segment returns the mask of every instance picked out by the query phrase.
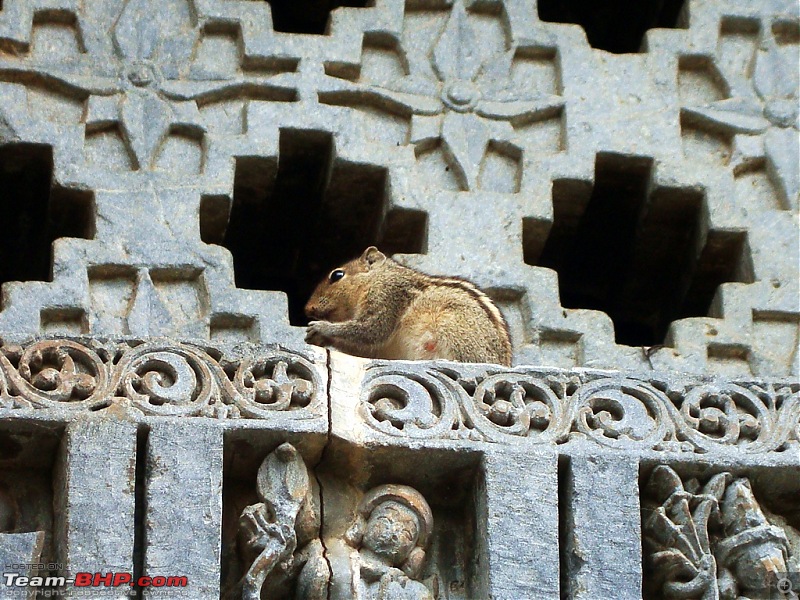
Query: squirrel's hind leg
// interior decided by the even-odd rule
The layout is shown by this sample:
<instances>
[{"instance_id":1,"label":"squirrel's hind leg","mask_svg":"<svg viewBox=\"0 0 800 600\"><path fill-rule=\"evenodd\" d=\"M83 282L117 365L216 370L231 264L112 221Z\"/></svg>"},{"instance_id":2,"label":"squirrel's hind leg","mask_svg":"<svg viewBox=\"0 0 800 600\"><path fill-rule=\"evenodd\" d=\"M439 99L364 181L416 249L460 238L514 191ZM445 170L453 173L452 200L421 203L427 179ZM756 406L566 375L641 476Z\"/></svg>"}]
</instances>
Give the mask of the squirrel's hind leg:
<instances>
[{"instance_id":1,"label":"squirrel's hind leg","mask_svg":"<svg viewBox=\"0 0 800 600\"><path fill-rule=\"evenodd\" d=\"M443 335L442 328L447 320L446 310L443 310L440 303L430 303L422 301L412 304L399 321L398 326L386 346L386 351L390 358L405 360L433 360L437 359L456 360L456 356L448 341L447 336Z\"/></svg>"}]
</instances>

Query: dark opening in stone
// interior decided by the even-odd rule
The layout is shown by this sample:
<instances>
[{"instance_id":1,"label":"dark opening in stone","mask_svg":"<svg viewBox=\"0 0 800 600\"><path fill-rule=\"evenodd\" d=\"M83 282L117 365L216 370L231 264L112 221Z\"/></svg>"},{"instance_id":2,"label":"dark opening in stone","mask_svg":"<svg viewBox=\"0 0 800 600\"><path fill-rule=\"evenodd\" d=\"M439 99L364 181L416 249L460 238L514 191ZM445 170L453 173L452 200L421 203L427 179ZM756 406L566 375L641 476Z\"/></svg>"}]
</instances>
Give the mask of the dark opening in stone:
<instances>
[{"instance_id":1,"label":"dark opening in stone","mask_svg":"<svg viewBox=\"0 0 800 600\"><path fill-rule=\"evenodd\" d=\"M383 168L335 158L332 137L326 132L281 130L278 158L238 157L236 169L233 206L220 197L207 197L201 205L201 235L204 242L225 245L233 254L236 285L240 288L285 291L289 298L289 314L292 325L307 325L303 308L315 286L331 269L360 254L367 247L374 244L387 254L423 252L428 217L422 212L395 209L387 211L387 174Z\"/></svg>"},{"instance_id":2,"label":"dark opening in stone","mask_svg":"<svg viewBox=\"0 0 800 600\"><path fill-rule=\"evenodd\" d=\"M538 0L538 15L543 22L572 23L581 25L585 31L591 47L615 53L633 53L641 51L642 41L647 30L654 28L683 28L687 26L685 15L682 11L684 0L651 0L636 2L621 0L612 0L601 2L590 0Z\"/></svg>"},{"instance_id":3,"label":"dark opening in stone","mask_svg":"<svg viewBox=\"0 0 800 600\"><path fill-rule=\"evenodd\" d=\"M0 222L3 228L0 238L0 284L10 281L48 281L51 277L51 245L54 240L61 237L91 238L94 233L94 223L91 193L65 189L52 185L53 161L52 148L44 145L16 143L0 146Z\"/></svg>"},{"instance_id":4,"label":"dark opening in stone","mask_svg":"<svg viewBox=\"0 0 800 600\"><path fill-rule=\"evenodd\" d=\"M594 185L577 180L555 180L553 186L554 224L540 257L525 255L525 261L558 271L561 302L564 307L599 310L608 314L614 322L617 343L634 346L648 346L662 343L671 321L682 318L707 315L716 290L724 281L752 282L752 266L745 232L707 229L702 216L704 196L703 190L655 186L652 180L652 159L600 154L596 160Z\"/></svg>"},{"instance_id":5,"label":"dark opening in stone","mask_svg":"<svg viewBox=\"0 0 800 600\"><path fill-rule=\"evenodd\" d=\"M340 7L354 7L363 8L368 5L368 0L270 0L266 0L271 5L273 24L273 30L281 32L311 34L325 34L326 32L331 11Z\"/></svg>"}]
</instances>

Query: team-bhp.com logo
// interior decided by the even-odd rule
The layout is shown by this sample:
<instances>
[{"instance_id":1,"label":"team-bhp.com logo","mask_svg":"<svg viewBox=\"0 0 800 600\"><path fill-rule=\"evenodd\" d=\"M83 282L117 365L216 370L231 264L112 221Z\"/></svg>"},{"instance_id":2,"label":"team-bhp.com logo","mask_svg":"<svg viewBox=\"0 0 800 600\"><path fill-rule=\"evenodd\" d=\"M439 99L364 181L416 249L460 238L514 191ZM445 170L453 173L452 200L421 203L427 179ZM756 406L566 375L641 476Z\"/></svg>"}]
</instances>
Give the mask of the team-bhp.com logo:
<instances>
[{"instance_id":1,"label":"team-bhp.com logo","mask_svg":"<svg viewBox=\"0 0 800 600\"><path fill-rule=\"evenodd\" d=\"M16 573L3 573L5 586L21 588L30 587L62 588L68 585L81 588L116 587L129 586L141 588L154 588L187 587L189 579L185 576L140 576L135 579L130 573L100 573L78 572L72 577L67 578L63 576L27 576Z\"/></svg>"}]
</instances>

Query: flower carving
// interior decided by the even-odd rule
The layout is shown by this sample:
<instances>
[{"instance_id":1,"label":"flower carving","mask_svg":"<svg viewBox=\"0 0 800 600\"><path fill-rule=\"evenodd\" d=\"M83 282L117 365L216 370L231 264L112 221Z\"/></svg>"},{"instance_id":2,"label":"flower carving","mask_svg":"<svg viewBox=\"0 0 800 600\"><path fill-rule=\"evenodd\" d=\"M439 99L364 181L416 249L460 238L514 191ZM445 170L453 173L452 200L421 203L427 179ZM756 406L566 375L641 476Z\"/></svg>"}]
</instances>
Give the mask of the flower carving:
<instances>
[{"instance_id":1,"label":"flower carving","mask_svg":"<svg viewBox=\"0 0 800 600\"><path fill-rule=\"evenodd\" d=\"M515 141L515 126L555 116L563 109L563 98L529 89L512 80L512 66L519 49L513 45L506 46L502 52L492 52L484 48L470 22L469 16L462 0L454 0L447 22L428 54L427 48L405 47L399 38L394 38L392 44L406 70L405 76L354 82L331 77L319 91L320 100L326 103L358 106L365 104L411 117L410 143L415 145L418 156L441 143L448 165L453 171L462 190L473 190L479 187L480 167L491 143L514 155L520 155L522 151Z\"/></svg>"},{"instance_id":2,"label":"flower carving","mask_svg":"<svg viewBox=\"0 0 800 600\"><path fill-rule=\"evenodd\" d=\"M659 465L653 471L646 486L643 501L643 529L645 553L652 575L644 582L649 595L690 600L777 597L763 593L782 580L789 583L793 555L791 527L763 510L756 497L749 479L724 472L713 475L702 487L697 479L682 480L676 471L665 465Z\"/></svg>"},{"instance_id":3,"label":"flower carving","mask_svg":"<svg viewBox=\"0 0 800 600\"><path fill-rule=\"evenodd\" d=\"M102 369L97 360L76 344L67 342L63 343L41 344L30 349L22 355L19 365L19 374L37 390L47 395L50 400L63 402L84 400L92 396L102 378Z\"/></svg>"},{"instance_id":4,"label":"flower carving","mask_svg":"<svg viewBox=\"0 0 800 600\"><path fill-rule=\"evenodd\" d=\"M309 405L315 390L315 386L311 379L310 371L306 372L285 360L273 360L266 359L244 363L237 372L235 382L239 391L251 401L263 406L268 409L279 410L286 410L293 406L305 407Z\"/></svg>"},{"instance_id":5,"label":"flower carving","mask_svg":"<svg viewBox=\"0 0 800 600\"><path fill-rule=\"evenodd\" d=\"M797 166L800 159L797 140L800 129L800 111L798 105L798 75L796 63L796 42L794 52L784 50L782 42L782 24L776 23L771 27L762 22L752 56L742 62L724 60L719 49L714 61L718 68L709 78L720 78L724 83L727 97L710 103L684 105L681 112L700 125L713 130L722 130L731 135L758 136L755 144L739 144L739 151L733 162L734 171L743 162L757 158L749 148L758 148L757 153L767 157L774 167L786 198L795 205L800 194L800 179Z\"/></svg>"},{"instance_id":6,"label":"flower carving","mask_svg":"<svg viewBox=\"0 0 800 600\"><path fill-rule=\"evenodd\" d=\"M226 359L219 350L186 344L135 340L84 343L60 338L35 341L27 347L0 344L0 412L31 409L51 411L60 418L88 412L99 412L115 406L133 416L208 417L219 419L249 418L254 419L317 419L324 415L325 388L318 365L302 355L284 350L266 350L248 358Z\"/></svg>"},{"instance_id":7,"label":"flower carving","mask_svg":"<svg viewBox=\"0 0 800 600\"><path fill-rule=\"evenodd\" d=\"M84 116L87 134L106 129L118 123L134 170L153 169L158 152L166 138L177 133L201 140L206 130L197 104L208 104L237 96L268 93L278 99L287 99L294 94L291 84L281 80L281 75L213 72L195 63L195 54L200 44L202 25L197 18L198 10L193 0L170 0L166 2L151 0L129 0L124 3L111 28L110 41L102 24L90 18L74 22L78 48L85 44L87 52L59 52L45 56L40 52L21 59L0 59L0 80L14 81L20 72L31 75L48 88L87 101Z\"/></svg>"}]
</instances>

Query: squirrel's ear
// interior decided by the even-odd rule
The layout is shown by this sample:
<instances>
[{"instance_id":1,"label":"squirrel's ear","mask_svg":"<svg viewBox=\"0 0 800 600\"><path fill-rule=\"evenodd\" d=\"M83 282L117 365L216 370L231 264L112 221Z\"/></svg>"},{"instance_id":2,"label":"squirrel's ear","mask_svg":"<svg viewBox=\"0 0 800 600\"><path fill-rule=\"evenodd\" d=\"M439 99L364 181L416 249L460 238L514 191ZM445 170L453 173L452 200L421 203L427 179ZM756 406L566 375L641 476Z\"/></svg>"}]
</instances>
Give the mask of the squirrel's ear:
<instances>
[{"instance_id":1,"label":"squirrel's ear","mask_svg":"<svg viewBox=\"0 0 800 600\"><path fill-rule=\"evenodd\" d=\"M386 259L386 256L382 253L374 246L370 246L370 247L366 249L362 255L361 259L369 266L381 263Z\"/></svg>"}]
</instances>

